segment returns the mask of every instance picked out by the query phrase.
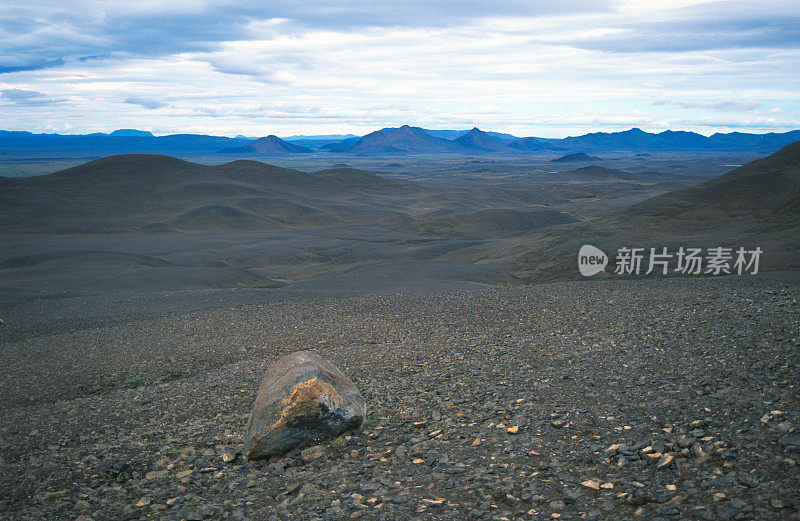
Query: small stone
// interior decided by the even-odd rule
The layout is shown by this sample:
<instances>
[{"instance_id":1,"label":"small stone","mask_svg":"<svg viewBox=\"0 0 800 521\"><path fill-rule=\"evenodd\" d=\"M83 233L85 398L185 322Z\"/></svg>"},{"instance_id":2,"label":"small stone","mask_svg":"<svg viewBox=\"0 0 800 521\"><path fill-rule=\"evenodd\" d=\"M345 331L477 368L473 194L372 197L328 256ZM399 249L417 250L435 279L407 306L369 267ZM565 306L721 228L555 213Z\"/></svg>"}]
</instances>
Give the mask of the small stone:
<instances>
[{"instance_id":1,"label":"small stone","mask_svg":"<svg viewBox=\"0 0 800 521\"><path fill-rule=\"evenodd\" d=\"M562 510L566 507L564 502L559 500L560 501L553 501L549 503L550 508L553 510Z\"/></svg>"},{"instance_id":2,"label":"small stone","mask_svg":"<svg viewBox=\"0 0 800 521\"><path fill-rule=\"evenodd\" d=\"M475 447L480 445L481 444L481 440L480 437L477 437L471 444L471 446Z\"/></svg>"},{"instance_id":3,"label":"small stone","mask_svg":"<svg viewBox=\"0 0 800 521\"><path fill-rule=\"evenodd\" d=\"M413 460L412 463L416 464L420 464L425 462L425 460L420 458L417 458Z\"/></svg>"},{"instance_id":4,"label":"small stone","mask_svg":"<svg viewBox=\"0 0 800 521\"><path fill-rule=\"evenodd\" d=\"M163 478L167 476L168 472L167 470L162 470L158 471L155 471L147 472L144 479L149 480Z\"/></svg>"},{"instance_id":5,"label":"small stone","mask_svg":"<svg viewBox=\"0 0 800 521\"><path fill-rule=\"evenodd\" d=\"M670 466L674 461L674 457L671 453L666 453L661 456L656 465L657 470L661 470L666 468Z\"/></svg>"},{"instance_id":6,"label":"small stone","mask_svg":"<svg viewBox=\"0 0 800 521\"><path fill-rule=\"evenodd\" d=\"M301 452L301 459L306 463L322 458L326 455L326 448L320 445L316 445L305 449Z\"/></svg>"},{"instance_id":7,"label":"small stone","mask_svg":"<svg viewBox=\"0 0 800 521\"><path fill-rule=\"evenodd\" d=\"M676 491L677 488L676 485L672 484L668 484L667 486L666 484L666 489L670 491Z\"/></svg>"},{"instance_id":8,"label":"small stone","mask_svg":"<svg viewBox=\"0 0 800 521\"><path fill-rule=\"evenodd\" d=\"M151 501L147 498L142 498L134 505L138 508L142 508L147 506L150 505Z\"/></svg>"},{"instance_id":9,"label":"small stone","mask_svg":"<svg viewBox=\"0 0 800 521\"><path fill-rule=\"evenodd\" d=\"M595 490L599 490L600 488L600 483L594 480L586 480L580 483L584 486Z\"/></svg>"},{"instance_id":10,"label":"small stone","mask_svg":"<svg viewBox=\"0 0 800 521\"><path fill-rule=\"evenodd\" d=\"M602 489L613 489L614 487L613 483L609 482L605 483L604 482L601 486Z\"/></svg>"},{"instance_id":11,"label":"small stone","mask_svg":"<svg viewBox=\"0 0 800 521\"><path fill-rule=\"evenodd\" d=\"M517 434L519 431L519 427L518 425L514 425L514 426L508 428L507 431L510 434Z\"/></svg>"},{"instance_id":12,"label":"small stone","mask_svg":"<svg viewBox=\"0 0 800 521\"><path fill-rule=\"evenodd\" d=\"M183 470L185 471L180 471L176 474L176 478L178 479L182 479L187 477L193 473L193 470Z\"/></svg>"},{"instance_id":13,"label":"small stone","mask_svg":"<svg viewBox=\"0 0 800 521\"><path fill-rule=\"evenodd\" d=\"M238 454L230 452L226 452L222 454L222 458L223 462L227 464L232 462L236 460Z\"/></svg>"},{"instance_id":14,"label":"small stone","mask_svg":"<svg viewBox=\"0 0 800 521\"><path fill-rule=\"evenodd\" d=\"M719 502L725 499L726 497L727 496L723 493L714 493L712 497L713 501L715 502Z\"/></svg>"}]
</instances>

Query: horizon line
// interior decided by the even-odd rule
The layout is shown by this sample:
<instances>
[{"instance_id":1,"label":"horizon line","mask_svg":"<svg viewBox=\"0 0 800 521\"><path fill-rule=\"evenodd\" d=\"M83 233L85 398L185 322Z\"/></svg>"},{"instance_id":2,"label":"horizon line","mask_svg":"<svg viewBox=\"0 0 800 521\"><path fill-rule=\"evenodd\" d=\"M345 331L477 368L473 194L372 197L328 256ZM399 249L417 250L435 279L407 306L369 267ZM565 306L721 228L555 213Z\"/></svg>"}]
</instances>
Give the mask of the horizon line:
<instances>
[{"instance_id":1,"label":"horizon line","mask_svg":"<svg viewBox=\"0 0 800 521\"><path fill-rule=\"evenodd\" d=\"M593 130L587 131L582 134L572 134L562 137L547 137L532 135L517 135L510 132L498 130L484 130L477 126L469 128L429 128L405 123L394 127L382 127L364 134L358 134L342 131L340 135L352 135L359 138L384 129L396 129L405 126L422 129L428 131L444 131L467 132L473 129L477 129L483 132L489 132L508 135L520 138L533 138L551 140L558 140L595 134L615 134L639 130L645 133L657 135L667 132L684 132L699 135L707 138L719 134L747 134L756 135L783 134L800 131L800 127L785 131L771 130L763 132L742 131L736 130L728 132L716 132L708 134L691 130L676 129L667 127L662 130L645 130L640 127L635 126L621 130ZM282 139L299 138L312 138L317 136L336 135L332 132L317 134L299 134L281 135L270 133L254 137L238 133L234 135L226 134L201 133L180 131L168 133L157 133L151 130L140 128L117 128L105 132L99 131L79 133L57 132L38 132L29 130L9 129L0 129L3 132L24 132L36 135L82 136L103 135L110 135L114 132L122 130L149 132L154 138L181 135L199 135L235 139L239 138L250 139L259 139L273 135ZM149 136L118 136L122 137L151 137Z\"/></svg>"}]
</instances>

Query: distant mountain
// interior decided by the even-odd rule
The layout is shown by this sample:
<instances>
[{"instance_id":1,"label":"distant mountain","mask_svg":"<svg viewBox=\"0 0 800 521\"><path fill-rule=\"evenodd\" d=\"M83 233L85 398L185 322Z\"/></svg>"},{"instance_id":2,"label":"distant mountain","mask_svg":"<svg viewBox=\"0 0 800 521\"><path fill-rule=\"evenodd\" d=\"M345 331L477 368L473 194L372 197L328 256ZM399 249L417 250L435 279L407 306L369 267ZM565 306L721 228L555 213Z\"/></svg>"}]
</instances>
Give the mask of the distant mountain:
<instances>
[{"instance_id":1,"label":"distant mountain","mask_svg":"<svg viewBox=\"0 0 800 521\"><path fill-rule=\"evenodd\" d=\"M572 153L560 157L552 161L557 162L563 163L576 162L581 162L594 161L601 160L597 157L591 156L584 153Z\"/></svg>"},{"instance_id":2,"label":"distant mountain","mask_svg":"<svg viewBox=\"0 0 800 521\"><path fill-rule=\"evenodd\" d=\"M310 148L287 142L273 135L261 138L253 142L243 146L224 149L220 151L226 153L259 154L281 154L304 153L309 153L314 152Z\"/></svg>"},{"instance_id":3,"label":"distant mountain","mask_svg":"<svg viewBox=\"0 0 800 521\"><path fill-rule=\"evenodd\" d=\"M708 137L692 132L667 130L660 133L649 133L635 127L626 131L608 133L600 132L550 141L556 145L564 148L597 151L603 150L630 151L651 151L728 150L732 149L743 150L772 151L800 139L800 131L793 131L785 133L755 134L742 133L716 134Z\"/></svg>"},{"instance_id":4,"label":"distant mountain","mask_svg":"<svg viewBox=\"0 0 800 521\"><path fill-rule=\"evenodd\" d=\"M454 140L468 133L471 130L445 130L423 129L423 130L431 135L445 139ZM521 139L510 134L490 131L483 132L500 142L507 143Z\"/></svg>"},{"instance_id":5,"label":"distant mountain","mask_svg":"<svg viewBox=\"0 0 800 521\"><path fill-rule=\"evenodd\" d=\"M528 137L524 138L521 138L507 143L510 148L521 151L531 151L554 150L562 150L565 148L554 145L543 139L532 137Z\"/></svg>"},{"instance_id":6,"label":"distant mountain","mask_svg":"<svg viewBox=\"0 0 800 521\"><path fill-rule=\"evenodd\" d=\"M316 150L325 149L326 146L339 144L346 140L352 140L357 141L360 137L353 134L328 134L326 135L295 135L282 138L286 142Z\"/></svg>"},{"instance_id":7,"label":"distant mountain","mask_svg":"<svg viewBox=\"0 0 800 521\"><path fill-rule=\"evenodd\" d=\"M431 130L405 125L399 128L387 128L360 138L354 137L340 138L347 135L294 136L281 142L304 148L356 154L436 153L475 153L486 150L498 153L538 152L543 150L654 152L710 151L715 152L743 151L767 154L800 139L800 130L783 133L754 134L735 132L723 134L718 133L708 137L692 132L674 131L651 133L635 128L621 132L599 132L559 139L529 137L517 138L509 134L482 131L479 136L474 135L474 130ZM253 139L190 134L155 136L145 130L121 129L108 134L98 133L82 135L39 134L22 131L0 131L0 154L7 158L69 158L134 153L163 154L190 158L217 155L220 150L247 146ZM293 153L280 143L263 143L264 153ZM509 147L504 149L497 144Z\"/></svg>"},{"instance_id":8,"label":"distant mountain","mask_svg":"<svg viewBox=\"0 0 800 521\"><path fill-rule=\"evenodd\" d=\"M111 136L136 137L155 137L151 132L134 129L118 129L109 134Z\"/></svg>"},{"instance_id":9,"label":"distant mountain","mask_svg":"<svg viewBox=\"0 0 800 521\"><path fill-rule=\"evenodd\" d=\"M386 129L374 132L363 137L354 143L330 148L331 151L361 154L392 154L415 153L450 153L463 151L462 145L452 141L432 136L419 127L411 127L407 125L394 129Z\"/></svg>"},{"instance_id":10,"label":"distant mountain","mask_svg":"<svg viewBox=\"0 0 800 521\"><path fill-rule=\"evenodd\" d=\"M334 152L341 152L358 142L362 138L356 137L349 138L336 142L328 143L320 147L320 149L329 151Z\"/></svg>"},{"instance_id":11,"label":"distant mountain","mask_svg":"<svg viewBox=\"0 0 800 521\"><path fill-rule=\"evenodd\" d=\"M507 145L475 127L466 133L455 139L454 142L459 144L466 150L480 152L514 152L514 150Z\"/></svg>"},{"instance_id":12,"label":"distant mountain","mask_svg":"<svg viewBox=\"0 0 800 521\"><path fill-rule=\"evenodd\" d=\"M203 156L216 155L219 149L246 145L247 140L224 137L190 134L178 134L154 137L99 134L82 135L38 134L22 131L0 131L0 152L10 157L82 157L132 153L165 154L179 156Z\"/></svg>"},{"instance_id":13,"label":"distant mountain","mask_svg":"<svg viewBox=\"0 0 800 521\"><path fill-rule=\"evenodd\" d=\"M713 146L705 136L690 132L677 132L667 131L657 134L645 132L637 128L633 128L627 131L610 133L598 132L576 137L567 137L558 142L560 146L572 149L595 150L673 150L702 149L713 148Z\"/></svg>"}]
</instances>

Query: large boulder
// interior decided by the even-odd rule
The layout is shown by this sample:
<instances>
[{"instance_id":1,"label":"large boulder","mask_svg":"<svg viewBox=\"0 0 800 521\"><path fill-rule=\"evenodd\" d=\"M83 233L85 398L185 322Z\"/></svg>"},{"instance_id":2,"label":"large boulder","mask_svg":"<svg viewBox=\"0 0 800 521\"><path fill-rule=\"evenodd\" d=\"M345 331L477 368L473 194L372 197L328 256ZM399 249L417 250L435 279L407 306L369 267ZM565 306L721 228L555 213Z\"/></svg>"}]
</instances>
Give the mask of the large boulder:
<instances>
[{"instance_id":1,"label":"large boulder","mask_svg":"<svg viewBox=\"0 0 800 521\"><path fill-rule=\"evenodd\" d=\"M365 400L353 382L331 363L308 351L301 351L287 355L269 366L262 380L246 432L243 451L247 458L255 459L284 453L296 446L312 439L335 436L360 425L366 414Z\"/></svg>"}]
</instances>

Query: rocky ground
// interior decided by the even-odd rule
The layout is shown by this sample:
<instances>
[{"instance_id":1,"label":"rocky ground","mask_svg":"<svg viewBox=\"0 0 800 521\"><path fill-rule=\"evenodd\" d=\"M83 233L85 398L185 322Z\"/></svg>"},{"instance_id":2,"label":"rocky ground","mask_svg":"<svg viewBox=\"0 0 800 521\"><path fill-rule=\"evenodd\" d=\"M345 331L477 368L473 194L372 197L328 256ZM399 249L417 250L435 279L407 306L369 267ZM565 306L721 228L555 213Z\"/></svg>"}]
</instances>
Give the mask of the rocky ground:
<instances>
[{"instance_id":1,"label":"rocky ground","mask_svg":"<svg viewBox=\"0 0 800 521\"><path fill-rule=\"evenodd\" d=\"M89 323L78 331L12 334L5 343L17 372L4 373L19 385L4 384L0 417L0 517L19 520L384 519L800 519L800 374L800 292L796 280L751 276L725 279L596 281L489 289L469 292L290 300L212 307L184 314L142 315L108 324ZM360 430L259 462L245 462L239 453L247 417L265 367L281 354L309 348L333 362L360 387L367 401L368 419ZM75 358L79 371L69 371L58 352L78 353ZM39 385L24 384L33 377L47 380ZM114 387L107 382L127 376Z\"/></svg>"}]
</instances>

